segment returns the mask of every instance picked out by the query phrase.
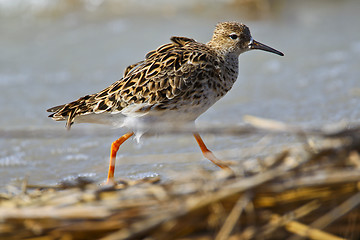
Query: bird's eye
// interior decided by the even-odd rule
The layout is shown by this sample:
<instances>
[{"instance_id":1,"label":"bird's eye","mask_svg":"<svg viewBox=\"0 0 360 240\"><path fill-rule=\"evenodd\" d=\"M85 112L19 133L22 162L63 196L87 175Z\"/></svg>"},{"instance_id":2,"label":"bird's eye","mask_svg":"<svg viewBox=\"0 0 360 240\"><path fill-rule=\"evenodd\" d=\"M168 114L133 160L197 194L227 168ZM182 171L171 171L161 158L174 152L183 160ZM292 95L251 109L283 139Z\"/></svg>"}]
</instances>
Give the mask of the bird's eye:
<instances>
[{"instance_id":1,"label":"bird's eye","mask_svg":"<svg viewBox=\"0 0 360 240\"><path fill-rule=\"evenodd\" d=\"M238 38L238 35L234 33L233 33L229 35L230 38L234 40Z\"/></svg>"}]
</instances>

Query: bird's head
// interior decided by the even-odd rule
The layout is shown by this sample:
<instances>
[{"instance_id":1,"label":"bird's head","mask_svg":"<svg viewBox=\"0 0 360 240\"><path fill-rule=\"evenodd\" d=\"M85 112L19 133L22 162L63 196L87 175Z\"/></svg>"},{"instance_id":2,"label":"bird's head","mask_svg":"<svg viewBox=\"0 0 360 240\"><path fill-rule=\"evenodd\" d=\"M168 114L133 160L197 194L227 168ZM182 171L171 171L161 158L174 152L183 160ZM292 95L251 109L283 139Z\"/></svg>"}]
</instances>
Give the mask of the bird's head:
<instances>
[{"instance_id":1,"label":"bird's head","mask_svg":"<svg viewBox=\"0 0 360 240\"><path fill-rule=\"evenodd\" d=\"M214 31L213 36L211 40L208 45L217 51L224 54L233 53L239 55L244 52L255 49L271 52L281 56L285 55L283 53L270 47L266 45L256 41L252 37L249 28L245 25L240 23L234 22L220 22L216 27Z\"/></svg>"}]
</instances>

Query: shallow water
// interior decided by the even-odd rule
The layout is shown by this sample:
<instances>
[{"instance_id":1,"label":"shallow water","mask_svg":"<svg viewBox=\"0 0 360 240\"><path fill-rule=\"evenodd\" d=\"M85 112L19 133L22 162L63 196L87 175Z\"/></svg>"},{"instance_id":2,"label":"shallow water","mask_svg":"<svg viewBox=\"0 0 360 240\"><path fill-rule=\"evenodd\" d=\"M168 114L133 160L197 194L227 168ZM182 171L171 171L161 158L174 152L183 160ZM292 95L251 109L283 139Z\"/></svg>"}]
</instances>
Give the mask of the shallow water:
<instances>
[{"instance_id":1,"label":"shallow water","mask_svg":"<svg viewBox=\"0 0 360 240\"><path fill-rule=\"evenodd\" d=\"M191 37L203 42L209 41L215 23L225 20L234 20L246 23L250 27L254 38L285 53L284 57L258 51L243 54L240 58L240 75L231 92L197 120L198 126L205 123L235 125L241 123L243 115L253 115L298 124L302 126L317 126L342 121L357 122L360 116L359 102L360 98L360 35L356 24L360 22L360 1L272 1L272 5L246 12L240 6L227 3L208 6L199 0L168 4L161 1L155 1L163 7L159 9L137 0L128 6L115 5L116 1L110 1L113 5L104 7L100 1L89 1L83 6L58 6L42 4L47 1L29 1L36 5L25 5L18 1L0 1L0 90L1 113L0 124L0 189L10 183L19 182L27 176L31 184L57 183L61 180L81 176L88 176L98 181L103 181L107 173L108 156L111 142L122 134L123 130L111 130L107 127L95 125L75 125L70 133L66 131L63 122L55 122L47 117L46 108L74 100L81 96L101 90L121 77L123 70L126 66L142 59L147 52L169 41L169 37L175 35ZM201 154L192 136L183 135L177 136L168 135L155 138L144 139L140 146L131 141L125 143L119 151L116 176L135 178L160 174L165 178L171 178L170 172L190 171L194 168L203 167L216 170ZM257 144L263 136L241 137L204 135L204 141L217 155L236 160L236 154L228 154L222 150L238 148L240 152ZM272 144L282 144L273 140Z\"/></svg>"}]
</instances>

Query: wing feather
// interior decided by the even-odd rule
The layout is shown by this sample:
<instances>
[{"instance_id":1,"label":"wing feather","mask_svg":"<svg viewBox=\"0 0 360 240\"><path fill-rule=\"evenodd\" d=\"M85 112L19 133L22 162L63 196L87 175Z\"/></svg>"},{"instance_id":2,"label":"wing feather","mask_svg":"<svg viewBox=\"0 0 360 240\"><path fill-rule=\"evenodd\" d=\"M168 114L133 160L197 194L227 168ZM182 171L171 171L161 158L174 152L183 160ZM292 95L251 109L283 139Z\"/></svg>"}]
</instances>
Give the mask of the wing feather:
<instances>
[{"instance_id":1,"label":"wing feather","mask_svg":"<svg viewBox=\"0 0 360 240\"><path fill-rule=\"evenodd\" d=\"M209 72L219 70L214 66L218 66L218 59L210 49L206 45L199 43L192 39L183 37L171 37L171 43L160 46L158 49L149 52L144 60L127 67L122 78L105 89L95 94L88 95L70 103L58 106L49 109L47 110L54 113L49 116L56 120L67 120L67 125L69 129L76 116L92 113L113 112L121 112L123 109L132 104L147 104L156 106L158 110L164 109L179 97L185 94L190 98L189 89L198 84L204 84L205 79ZM148 107L139 109L149 111L153 107Z\"/></svg>"}]
</instances>

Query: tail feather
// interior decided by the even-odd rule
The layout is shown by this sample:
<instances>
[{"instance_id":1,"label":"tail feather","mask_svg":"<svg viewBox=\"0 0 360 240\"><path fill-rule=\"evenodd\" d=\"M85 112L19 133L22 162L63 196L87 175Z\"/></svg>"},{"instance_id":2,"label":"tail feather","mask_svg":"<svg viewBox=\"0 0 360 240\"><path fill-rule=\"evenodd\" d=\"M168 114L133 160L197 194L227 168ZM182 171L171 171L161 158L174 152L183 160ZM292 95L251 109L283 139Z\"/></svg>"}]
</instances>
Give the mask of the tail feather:
<instances>
[{"instance_id":1,"label":"tail feather","mask_svg":"<svg viewBox=\"0 0 360 240\"><path fill-rule=\"evenodd\" d=\"M73 124L75 116L76 108L69 108L68 104L63 104L65 105L60 105L49 109L46 111L50 112L54 112L47 117L49 117L56 121L65 121L66 119L66 127L69 131L70 129L72 124Z\"/></svg>"},{"instance_id":2,"label":"tail feather","mask_svg":"<svg viewBox=\"0 0 360 240\"><path fill-rule=\"evenodd\" d=\"M58 121L65 121L66 119L66 128L69 130L74 122L75 117L79 115L84 114L84 107L87 103L85 102L91 97L88 95L71 102L70 103L57 106L47 109L47 112L53 112L47 117L51 117L53 120Z\"/></svg>"},{"instance_id":3,"label":"tail feather","mask_svg":"<svg viewBox=\"0 0 360 240\"><path fill-rule=\"evenodd\" d=\"M48 116L57 121L66 121L66 126L69 130L72 124L73 124L76 117L85 115L98 114L105 112L117 112L121 111L124 107L124 105L130 105L126 102L119 102L118 96L120 89L114 92L110 92L117 86L118 82L116 82L109 87L98 93L84 96L75 101L65 104L53 107L46 110L53 113ZM131 72L131 65L129 68ZM103 121L99 120L98 123Z\"/></svg>"},{"instance_id":4,"label":"tail feather","mask_svg":"<svg viewBox=\"0 0 360 240\"><path fill-rule=\"evenodd\" d=\"M65 104L57 106L47 109L46 111L48 112L52 112L53 113L48 116L49 117L54 118L54 116L57 112L63 108L64 108Z\"/></svg>"},{"instance_id":5,"label":"tail feather","mask_svg":"<svg viewBox=\"0 0 360 240\"><path fill-rule=\"evenodd\" d=\"M67 104L63 104L63 105L56 106L48 109L45 111L50 112L56 112L65 106Z\"/></svg>"}]
</instances>

